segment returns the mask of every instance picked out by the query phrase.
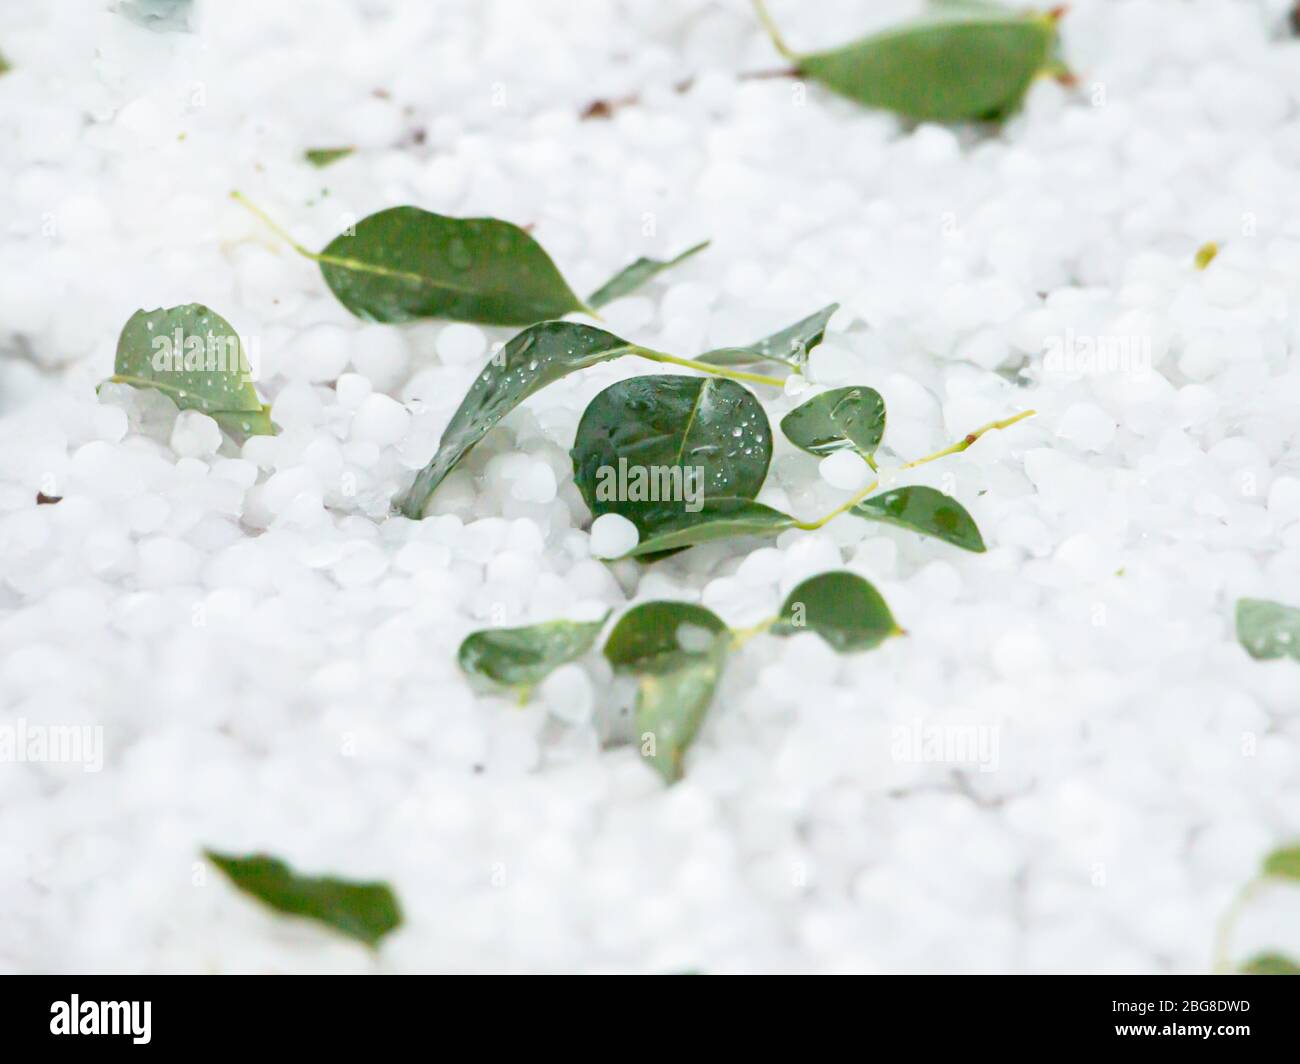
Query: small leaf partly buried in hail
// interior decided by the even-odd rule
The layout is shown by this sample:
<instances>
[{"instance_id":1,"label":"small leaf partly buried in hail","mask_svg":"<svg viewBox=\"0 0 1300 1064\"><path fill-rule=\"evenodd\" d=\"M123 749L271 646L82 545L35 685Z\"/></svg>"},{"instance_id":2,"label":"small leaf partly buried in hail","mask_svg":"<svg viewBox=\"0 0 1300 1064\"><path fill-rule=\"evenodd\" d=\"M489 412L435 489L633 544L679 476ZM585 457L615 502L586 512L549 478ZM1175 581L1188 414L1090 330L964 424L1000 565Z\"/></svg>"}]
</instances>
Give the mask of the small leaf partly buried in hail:
<instances>
[{"instance_id":1,"label":"small leaf partly buried in hail","mask_svg":"<svg viewBox=\"0 0 1300 1064\"><path fill-rule=\"evenodd\" d=\"M339 147L337 148L323 148L309 149L304 152L305 159L314 166L318 168L324 168L353 154L356 149L352 147Z\"/></svg>"},{"instance_id":2,"label":"small leaf partly buried in hail","mask_svg":"<svg viewBox=\"0 0 1300 1064\"><path fill-rule=\"evenodd\" d=\"M807 360L808 353L822 342L828 322L839 308L839 303L832 303L813 314L763 339L746 346L718 348L700 355L697 361L713 365L747 365L765 361L776 362L799 369Z\"/></svg>"},{"instance_id":3,"label":"small leaf partly buried in hail","mask_svg":"<svg viewBox=\"0 0 1300 1064\"><path fill-rule=\"evenodd\" d=\"M1266 952L1254 956L1240 967L1239 972L1244 975L1300 975L1300 963L1283 954L1275 952Z\"/></svg>"},{"instance_id":4,"label":"small leaf partly buried in hail","mask_svg":"<svg viewBox=\"0 0 1300 1064\"><path fill-rule=\"evenodd\" d=\"M888 491L871 497L854 506L851 512L859 516L930 536L971 552L984 552L986 548L978 528L967 510L950 496L926 486L910 486Z\"/></svg>"},{"instance_id":5,"label":"small leaf partly buried in hail","mask_svg":"<svg viewBox=\"0 0 1300 1064\"><path fill-rule=\"evenodd\" d=\"M675 266L708 247L710 241L704 241L689 248L680 254L668 260L658 260L646 257L640 257L622 270L587 298L588 307L596 309L629 294L660 273Z\"/></svg>"},{"instance_id":6,"label":"small leaf partly buried in hail","mask_svg":"<svg viewBox=\"0 0 1300 1064\"><path fill-rule=\"evenodd\" d=\"M818 575L804 581L792 590L781 608L778 619L772 630L776 635L789 635L804 631L814 631L839 652L852 652L872 649L888 638L901 633L885 601L868 581L853 573L838 571Z\"/></svg>"},{"instance_id":7,"label":"small leaf partly buried in hail","mask_svg":"<svg viewBox=\"0 0 1300 1064\"><path fill-rule=\"evenodd\" d=\"M1000 119L1017 108L1037 75L1053 67L1057 35L1056 15L1009 9L992 4L956 3L935 6L924 17L892 27L841 47L800 55L784 44L762 5L758 8L777 47L797 65L799 72L858 102L920 120L944 121Z\"/></svg>"},{"instance_id":8,"label":"small leaf partly buried in hail","mask_svg":"<svg viewBox=\"0 0 1300 1064\"><path fill-rule=\"evenodd\" d=\"M333 294L358 318L389 323L435 318L499 325L527 325L588 309L572 291L547 253L525 230L509 222L488 218L453 218L404 205L370 215L329 243L315 258Z\"/></svg>"},{"instance_id":9,"label":"small leaf partly buried in hail","mask_svg":"<svg viewBox=\"0 0 1300 1064\"><path fill-rule=\"evenodd\" d=\"M636 346L608 332L582 324L551 321L538 324L516 335L489 361L450 420L432 461L421 471L400 506L403 513L414 520L420 518L431 495L460 460L494 425L535 392L577 370L639 350Z\"/></svg>"},{"instance_id":10,"label":"small leaf partly buried in hail","mask_svg":"<svg viewBox=\"0 0 1300 1064\"><path fill-rule=\"evenodd\" d=\"M375 882L355 882L326 877L300 876L279 859L263 854L236 856L207 851L205 855L241 891L254 897L276 911L313 920L372 947L402 923L402 915L396 898L387 884Z\"/></svg>"},{"instance_id":11,"label":"small leaf partly buried in hail","mask_svg":"<svg viewBox=\"0 0 1300 1064\"><path fill-rule=\"evenodd\" d=\"M688 521L701 512L710 497L753 498L761 488L770 462L772 446L771 426L759 401L743 386L726 378L655 375L621 380L599 393L587 407L579 423L572 456L576 485L594 516L615 512L633 521L644 540L662 522Z\"/></svg>"},{"instance_id":12,"label":"small leaf partly buried in hail","mask_svg":"<svg viewBox=\"0 0 1300 1064\"><path fill-rule=\"evenodd\" d=\"M780 424L784 435L799 448L820 457L842 450L853 450L869 459L873 456L883 436L886 422L885 404L878 392L868 387L855 386L834 389L817 395L785 415Z\"/></svg>"},{"instance_id":13,"label":"small leaf partly buried in hail","mask_svg":"<svg viewBox=\"0 0 1300 1064\"><path fill-rule=\"evenodd\" d=\"M648 531L627 557L646 557L669 551L675 551L713 541L744 536L773 536L798 525L796 518L748 498L723 497L706 499L699 512L684 512L678 506L642 515Z\"/></svg>"},{"instance_id":14,"label":"small leaf partly buried in hail","mask_svg":"<svg viewBox=\"0 0 1300 1064\"><path fill-rule=\"evenodd\" d=\"M112 382L163 391L180 409L197 410L212 417L234 437L274 434L269 409L259 400L242 344L234 328L219 315L199 303L134 313L124 326L118 341Z\"/></svg>"},{"instance_id":15,"label":"small leaf partly buried in hail","mask_svg":"<svg viewBox=\"0 0 1300 1064\"><path fill-rule=\"evenodd\" d=\"M1300 881L1300 845L1278 848L1264 859L1262 874L1267 877L1278 878Z\"/></svg>"},{"instance_id":16,"label":"small leaf partly buried in hail","mask_svg":"<svg viewBox=\"0 0 1300 1064\"><path fill-rule=\"evenodd\" d=\"M619 619L603 651L616 670L639 675L635 716L636 730L641 752L670 784L681 776L684 754L698 733L714 692L732 638L724 622L705 607L679 602L649 602L634 607Z\"/></svg>"},{"instance_id":17,"label":"small leaf partly buried in hail","mask_svg":"<svg viewBox=\"0 0 1300 1064\"><path fill-rule=\"evenodd\" d=\"M459 664L466 673L502 686L529 687L541 681L556 668L579 657L588 651L599 635L606 618L589 622L558 620L521 627L480 630L470 634L461 644L458 654Z\"/></svg>"},{"instance_id":18,"label":"small leaf partly buried in hail","mask_svg":"<svg viewBox=\"0 0 1300 1064\"><path fill-rule=\"evenodd\" d=\"M1238 601L1236 608L1236 631L1238 640L1252 657L1263 660L1274 659L1289 656L1300 661L1300 609L1268 600L1243 598Z\"/></svg>"}]
</instances>

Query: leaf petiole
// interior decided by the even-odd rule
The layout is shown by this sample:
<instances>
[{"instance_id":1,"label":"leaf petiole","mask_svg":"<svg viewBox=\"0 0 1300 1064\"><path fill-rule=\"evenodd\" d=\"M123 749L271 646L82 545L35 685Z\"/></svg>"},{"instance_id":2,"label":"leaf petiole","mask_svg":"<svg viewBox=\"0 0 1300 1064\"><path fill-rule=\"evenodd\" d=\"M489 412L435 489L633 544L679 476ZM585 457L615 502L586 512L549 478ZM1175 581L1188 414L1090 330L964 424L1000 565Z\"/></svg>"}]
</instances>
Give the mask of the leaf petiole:
<instances>
[{"instance_id":1,"label":"leaf petiole","mask_svg":"<svg viewBox=\"0 0 1300 1064\"><path fill-rule=\"evenodd\" d=\"M321 256L302 245L286 230L281 226L262 209L253 203L238 190L232 190L230 196L257 217L271 230L300 254L312 260L319 260Z\"/></svg>"},{"instance_id":2,"label":"leaf petiole","mask_svg":"<svg viewBox=\"0 0 1300 1064\"><path fill-rule=\"evenodd\" d=\"M710 375L734 380L767 385L783 389L785 385L784 379L727 369L694 360L682 358L639 346L633 345L630 353L634 354L652 361L694 369Z\"/></svg>"}]
</instances>

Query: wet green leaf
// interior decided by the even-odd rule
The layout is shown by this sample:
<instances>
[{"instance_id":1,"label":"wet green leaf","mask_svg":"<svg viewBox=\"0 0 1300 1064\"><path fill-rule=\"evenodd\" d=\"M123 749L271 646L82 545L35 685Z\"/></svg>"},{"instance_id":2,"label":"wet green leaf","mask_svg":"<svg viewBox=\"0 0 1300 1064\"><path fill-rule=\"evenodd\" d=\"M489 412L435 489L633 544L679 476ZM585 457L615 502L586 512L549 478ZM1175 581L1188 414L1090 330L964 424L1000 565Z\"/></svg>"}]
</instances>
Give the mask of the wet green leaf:
<instances>
[{"instance_id":1,"label":"wet green leaf","mask_svg":"<svg viewBox=\"0 0 1300 1064\"><path fill-rule=\"evenodd\" d=\"M976 524L966 509L954 499L932 488L923 486L910 486L888 491L871 497L856 505L851 512L863 517L937 538L959 548L974 552L983 552L986 548Z\"/></svg>"},{"instance_id":2,"label":"wet green leaf","mask_svg":"<svg viewBox=\"0 0 1300 1064\"><path fill-rule=\"evenodd\" d=\"M885 403L879 393L868 387L854 386L834 389L815 396L787 414L781 421L781 429L788 439L801 449L820 457L842 450L853 450L869 459L873 456L883 436L886 423Z\"/></svg>"},{"instance_id":3,"label":"wet green leaf","mask_svg":"<svg viewBox=\"0 0 1300 1064\"><path fill-rule=\"evenodd\" d=\"M113 382L158 390L169 396L181 409L197 410L211 416L235 437L273 434L268 408L259 399L239 336L228 322L202 304L190 304L169 308L135 312L123 327L117 346Z\"/></svg>"},{"instance_id":4,"label":"wet green leaf","mask_svg":"<svg viewBox=\"0 0 1300 1064\"><path fill-rule=\"evenodd\" d=\"M779 635L791 635L805 630L816 632L838 652L852 652L872 649L888 638L901 633L887 605L876 589L865 578L849 572L834 571L809 578L793 589L782 606L772 633Z\"/></svg>"},{"instance_id":5,"label":"wet green leaf","mask_svg":"<svg viewBox=\"0 0 1300 1064\"><path fill-rule=\"evenodd\" d=\"M1267 600L1243 598L1238 601L1236 608L1236 631L1238 640L1252 657L1263 660L1275 659L1287 656L1300 660L1300 609Z\"/></svg>"},{"instance_id":6,"label":"wet green leaf","mask_svg":"<svg viewBox=\"0 0 1300 1064\"><path fill-rule=\"evenodd\" d=\"M690 513L676 508L642 515L648 530L628 557L641 557L651 561L653 556L713 541L744 536L774 536L798 524L793 517L749 498L707 498L700 512Z\"/></svg>"},{"instance_id":7,"label":"wet green leaf","mask_svg":"<svg viewBox=\"0 0 1300 1064\"><path fill-rule=\"evenodd\" d=\"M328 877L317 878L298 875L286 863L267 855L233 856L206 851L205 855L239 890L252 896L278 912L313 920L372 947L402 923L402 915L396 898L387 884L376 882L354 882Z\"/></svg>"},{"instance_id":8,"label":"wet green leaf","mask_svg":"<svg viewBox=\"0 0 1300 1064\"><path fill-rule=\"evenodd\" d=\"M801 73L864 105L886 109L917 120L946 121L1001 119L1018 107L1036 76L1052 67L1057 36L1055 16L978 4L950 4L936 7L925 16L840 47L809 54L790 54Z\"/></svg>"},{"instance_id":9,"label":"wet green leaf","mask_svg":"<svg viewBox=\"0 0 1300 1064\"><path fill-rule=\"evenodd\" d=\"M1267 877L1278 878L1300 881L1300 845L1278 848L1265 858L1262 869L1262 874Z\"/></svg>"},{"instance_id":10,"label":"wet green leaf","mask_svg":"<svg viewBox=\"0 0 1300 1064\"><path fill-rule=\"evenodd\" d=\"M352 147L339 147L337 148L323 148L309 149L304 152L304 156L307 161L317 168L324 168L354 153L356 149Z\"/></svg>"},{"instance_id":11,"label":"wet green leaf","mask_svg":"<svg viewBox=\"0 0 1300 1064\"><path fill-rule=\"evenodd\" d=\"M753 498L761 488L771 459L772 430L760 402L737 382L719 378L658 375L621 380L598 394L587 407L578 426L572 456L576 485L594 516L616 512L634 522L644 539L664 523L675 526L700 514L711 497Z\"/></svg>"},{"instance_id":12,"label":"wet green leaf","mask_svg":"<svg viewBox=\"0 0 1300 1064\"><path fill-rule=\"evenodd\" d=\"M690 248L670 260L658 260L646 257L640 257L613 277L587 298L588 307L597 309L632 292L658 274L678 264L709 246L709 241L704 241Z\"/></svg>"},{"instance_id":13,"label":"wet green leaf","mask_svg":"<svg viewBox=\"0 0 1300 1064\"><path fill-rule=\"evenodd\" d=\"M461 644L458 654L459 664L466 673L502 686L529 687L541 681L556 668L585 654L598 637L606 618L590 622L559 620L520 627L488 629L471 633Z\"/></svg>"},{"instance_id":14,"label":"wet green leaf","mask_svg":"<svg viewBox=\"0 0 1300 1064\"><path fill-rule=\"evenodd\" d=\"M798 322L765 338L746 346L718 348L700 355L697 361L718 366L731 366L747 365L765 361L777 362L797 369L803 366L810 351L822 342L828 322L839 308L839 303L832 303Z\"/></svg>"},{"instance_id":15,"label":"wet green leaf","mask_svg":"<svg viewBox=\"0 0 1300 1064\"><path fill-rule=\"evenodd\" d=\"M1283 954L1275 952L1267 952L1256 955L1244 963L1239 970L1242 975L1300 975L1300 964Z\"/></svg>"},{"instance_id":16,"label":"wet green leaf","mask_svg":"<svg viewBox=\"0 0 1300 1064\"><path fill-rule=\"evenodd\" d=\"M619 619L603 651L616 670L639 675L635 719L641 752L670 784L681 776L683 756L696 736L712 698L730 643L730 632L720 618L702 606L678 602L648 602L632 608Z\"/></svg>"},{"instance_id":17,"label":"wet green leaf","mask_svg":"<svg viewBox=\"0 0 1300 1064\"><path fill-rule=\"evenodd\" d=\"M510 223L490 218L455 219L407 205L381 211L357 222L353 233L341 233L315 258L329 287L348 310L362 319L388 323L435 318L500 325L528 325L587 309L569 286L545 251L526 231Z\"/></svg>"},{"instance_id":18,"label":"wet green leaf","mask_svg":"<svg viewBox=\"0 0 1300 1064\"><path fill-rule=\"evenodd\" d=\"M716 636L728 629L723 621L707 608L686 602L654 601L635 605L621 616L607 639L603 652L613 667L622 672L658 673L675 671L684 661L708 652Z\"/></svg>"},{"instance_id":19,"label":"wet green leaf","mask_svg":"<svg viewBox=\"0 0 1300 1064\"><path fill-rule=\"evenodd\" d=\"M536 391L580 369L636 351L637 347L610 333L580 323L542 322L518 334L495 355L478 377L446 427L433 460L421 472L401 504L402 513L417 520L435 489L471 448L507 414Z\"/></svg>"}]
</instances>

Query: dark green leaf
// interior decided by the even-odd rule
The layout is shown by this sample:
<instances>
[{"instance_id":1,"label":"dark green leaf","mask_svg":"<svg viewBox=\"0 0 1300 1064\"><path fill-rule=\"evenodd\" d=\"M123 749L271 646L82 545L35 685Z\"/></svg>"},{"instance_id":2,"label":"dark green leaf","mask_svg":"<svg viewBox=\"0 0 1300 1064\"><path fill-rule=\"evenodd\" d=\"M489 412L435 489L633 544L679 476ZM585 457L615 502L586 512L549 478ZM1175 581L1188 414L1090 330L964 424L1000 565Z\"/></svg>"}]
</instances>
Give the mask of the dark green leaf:
<instances>
[{"instance_id":1,"label":"dark green leaf","mask_svg":"<svg viewBox=\"0 0 1300 1064\"><path fill-rule=\"evenodd\" d=\"M639 675L635 720L642 753L669 783L680 778L684 753L698 732L714 692L732 636L722 620L705 608L687 603L658 601L637 605L622 616L611 633L603 652L616 670Z\"/></svg>"},{"instance_id":2,"label":"dark green leaf","mask_svg":"<svg viewBox=\"0 0 1300 1064\"><path fill-rule=\"evenodd\" d=\"M1055 18L1048 14L1028 13L982 5L948 5L921 19L894 27L839 48L794 57L801 73L861 103L920 120L945 121L998 119L1019 106L1035 77L1051 65L1057 34Z\"/></svg>"},{"instance_id":3,"label":"dark green leaf","mask_svg":"<svg viewBox=\"0 0 1300 1064\"><path fill-rule=\"evenodd\" d=\"M1275 952L1266 952L1257 955L1244 963L1240 969L1240 974L1247 975L1300 975L1300 964L1285 955Z\"/></svg>"},{"instance_id":4,"label":"dark green leaf","mask_svg":"<svg viewBox=\"0 0 1300 1064\"><path fill-rule=\"evenodd\" d=\"M169 308L135 312L124 326L117 345L113 381L144 388L154 388L169 396L180 408L200 411L213 417L233 436L273 434L268 408L259 400L238 333L219 315L199 303Z\"/></svg>"},{"instance_id":5,"label":"dark green leaf","mask_svg":"<svg viewBox=\"0 0 1300 1064\"><path fill-rule=\"evenodd\" d=\"M318 168L324 168L354 153L356 149L352 147L340 147L338 148L323 148L309 149L304 152L305 159L314 166Z\"/></svg>"},{"instance_id":6,"label":"dark green leaf","mask_svg":"<svg viewBox=\"0 0 1300 1064\"><path fill-rule=\"evenodd\" d=\"M471 387L444 432L433 460L421 472L400 506L403 513L414 520L420 518L431 494L461 459L498 422L533 393L577 370L636 351L637 347L605 331L576 323L543 322L519 333L494 356Z\"/></svg>"},{"instance_id":7,"label":"dark green leaf","mask_svg":"<svg viewBox=\"0 0 1300 1064\"><path fill-rule=\"evenodd\" d=\"M206 851L205 855L239 890L252 896L278 912L314 920L373 947L386 935L403 923L398 901L387 884L375 882L352 882L328 877L320 878L301 876L280 860L264 854L235 856Z\"/></svg>"},{"instance_id":8,"label":"dark green leaf","mask_svg":"<svg viewBox=\"0 0 1300 1064\"><path fill-rule=\"evenodd\" d=\"M781 430L795 445L808 452L822 457L841 450L853 450L868 458L874 455L884 433L886 421L885 404L879 393L868 387L854 386L834 389L815 396L786 415L781 422Z\"/></svg>"},{"instance_id":9,"label":"dark green leaf","mask_svg":"<svg viewBox=\"0 0 1300 1064\"><path fill-rule=\"evenodd\" d=\"M617 671L642 673L674 672L686 660L708 653L716 636L728 629L723 621L707 608L685 602L653 601L634 606L619 619L606 641L603 653Z\"/></svg>"},{"instance_id":10,"label":"dark green leaf","mask_svg":"<svg viewBox=\"0 0 1300 1064\"><path fill-rule=\"evenodd\" d=\"M975 522L963 506L952 498L930 487L911 486L885 492L867 499L853 507L851 512L863 517L937 538L962 549L982 553L986 548Z\"/></svg>"},{"instance_id":11,"label":"dark green leaf","mask_svg":"<svg viewBox=\"0 0 1300 1064\"><path fill-rule=\"evenodd\" d=\"M1300 881L1300 845L1276 849L1265 858L1262 870L1262 874L1266 876Z\"/></svg>"},{"instance_id":12,"label":"dark green leaf","mask_svg":"<svg viewBox=\"0 0 1300 1064\"><path fill-rule=\"evenodd\" d=\"M552 621L522 627L489 629L471 633L461 644L458 654L459 665L467 674L483 678L499 685L528 687L538 683L556 668L585 654L599 635L606 618L594 622Z\"/></svg>"},{"instance_id":13,"label":"dark green leaf","mask_svg":"<svg viewBox=\"0 0 1300 1064\"><path fill-rule=\"evenodd\" d=\"M682 778L684 754L696 737L712 700L727 652L730 636L724 633L716 637L707 652L692 657L673 671L643 675L639 678L635 722L642 754L650 761L668 784Z\"/></svg>"},{"instance_id":14,"label":"dark green leaf","mask_svg":"<svg viewBox=\"0 0 1300 1064\"><path fill-rule=\"evenodd\" d=\"M763 361L772 361L799 368L806 362L808 353L822 342L827 324L839 307L839 303L832 303L802 320L780 331L746 346L721 348L709 351L699 357L697 361L713 365L745 365Z\"/></svg>"},{"instance_id":15,"label":"dark green leaf","mask_svg":"<svg viewBox=\"0 0 1300 1064\"><path fill-rule=\"evenodd\" d=\"M646 257L640 257L613 277L588 297L587 304L589 308L597 309L632 292L661 272L678 264L709 246L709 241L704 241L690 248L670 260L658 260Z\"/></svg>"},{"instance_id":16,"label":"dark green leaf","mask_svg":"<svg viewBox=\"0 0 1300 1064\"><path fill-rule=\"evenodd\" d=\"M753 498L761 488L771 459L771 428L761 404L750 392L734 381L710 377L658 375L632 378L615 383L595 397L582 415L571 454L577 487L594 516L616 512L634 522L644 539L665 523L674 526L699 516L711 497Z\"/></svg>"},{"instance_id":17,"label":"dark green leaf","mask_svg":"<svg viewBox=\"0 0 1300 1064\"><path fill-rule=\"evenodd\" d=\"M1243 598L1238 601L1236 609L1236 630L1238 640L1252 657L1265 660L1289 656L1300 661L1300 609L1267 600Z\"/></svg>"},{"instance_id":18,"label":"dark green leaf","mask_svg":"<svg viewBox=\"0 0 1300 1064\"><path fill-rule=\"evenodd\" d=\"M798 525L794 518L749 498L708 498L698 513L683 512L678 508L643 514L648 531L628 557L645 557L717 540L745 536L773 536Z\"/></svg>"},{"instance_id":19,"label":"dark green leaf","mask_svg":"<svg viewBox=\"0 0 1300 1064\"><path fill-rule=\"evenodd\" d=\"M527 325L588 309L569 287L546 252L526 231L508 222L487 218L457 219L408 206L383 210L356 223L354 236L346 232L335 238L316 258L326 282L345 307L362 319L388 323L434 318L502 325Z\"/></svg>"},{"instance_id":20,"label":"dark green leaf","mask_svg":"<svg viewBox=\"0 0 1300 1064\"><path fill-rule=\"evenodd\" d=\"M804 581L791 591L782 607L777 621L772 630L774 634L787 635L806 630L816 632L837 651L850 652L872 649L888 638L902 633L881 595L867 580L853 573L838 571L818 575Z\"/></svg>"}]
</instances>

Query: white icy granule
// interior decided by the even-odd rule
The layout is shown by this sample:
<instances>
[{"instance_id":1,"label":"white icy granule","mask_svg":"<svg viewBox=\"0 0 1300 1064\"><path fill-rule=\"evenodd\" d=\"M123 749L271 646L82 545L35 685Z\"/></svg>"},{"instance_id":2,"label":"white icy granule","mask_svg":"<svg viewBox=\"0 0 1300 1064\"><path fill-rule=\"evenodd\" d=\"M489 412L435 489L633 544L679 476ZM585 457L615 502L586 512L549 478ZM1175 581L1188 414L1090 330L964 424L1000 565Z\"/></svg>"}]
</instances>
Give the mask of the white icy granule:
<instances>
[{"instance_id":1,"label":"white icy granule","mask_svg":"<svg viewBox=\"0 0 1300 1064\"><path fill-rule=\"evenodd\" d=\"M856 491L864 487L872 477L871 469L860 455L850 450L841 450L826 456L819 461L818 468L821 478L834 488L846 491Z\"/></svg>"},{"instance_id":2,"label":"white icy granule","mask_svg":"<svg viewBox=\"0 0 1300 1064\"><path fill-rule=\"evenodd\" d=\"M624 555L636 547L639 541L639 533L635 525L628 519L619 514L607 513L598 517L593 521L590 534L590 552L594 558L616 558Z\"/></svg>"},{"instance_id":3,"label":"white icy granule","mask_svg":"<svg viewBox=\"0 0 1300 1064\"><path fill-rule=\"evenodd\" d=\"M592 717L595 701L590 679L586 671L577 663L569 663L559 667L542 682L539 688L540 694L548 712L557 719L567 724L578 726L586 724Z\"/></svg>"},{"instance_id":4,"label":"white icy granule","mask_svg":"<svg viewBox=\"0 0 1300 1064\"><path fill-rule=\"evenodd\" d=\"M410 425L410 413L404 406L387 395L377 393L367 396L359 405L351 423L350 438L355 442L372 443L381 447L396 444L406 435Z\"/></svg>"},{"instance_id":5,"label":"white icy granule","mask_svg":"<svg viewBox=\"0 0 1300 1064\"><path fill-rule=\"evenodd\" d=\"M222 442L222 433L220 427L214 419L199 411L185 410L178 415L173 427L170 439L171 448L180 457L204 457L214 454Z\"/></svg>"},{"instance_id":6,"label":"white icy granule","mask_svg":"<svg viewBox=\"0 0 1300 1064\"><path fill-rule=\"evenodd\" d=\"M439 357L446 363L461 365L478 360L486 350L487 339L482 329L474 324L456 322L444 326L438 333L436 345Z\"/></svg>"},{"instance_id":7,"label":"white icy granule","mask_svg":"<svg viewBox=\"0 0 1300 1064\"><path fill-rule=\"evenodd\" d=\"M278 370L290 379L315 382L329 382L335 380L347 367L354 340L352 329L330 323L318 323L302 330L293 336L275 362Z\"/></svg>"}]
</instances>

